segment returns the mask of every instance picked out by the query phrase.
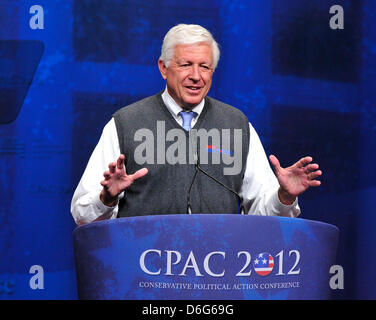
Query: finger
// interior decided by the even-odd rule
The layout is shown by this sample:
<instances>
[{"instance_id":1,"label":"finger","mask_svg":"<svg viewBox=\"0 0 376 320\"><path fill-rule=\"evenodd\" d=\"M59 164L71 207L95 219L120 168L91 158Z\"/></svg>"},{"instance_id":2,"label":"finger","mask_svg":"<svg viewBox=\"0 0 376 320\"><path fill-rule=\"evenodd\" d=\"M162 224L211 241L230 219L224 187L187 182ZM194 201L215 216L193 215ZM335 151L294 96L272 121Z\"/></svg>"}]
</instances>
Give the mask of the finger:
<instances>
[{"instance_id":1,"label":"finger","mask_svg":"<svg viewBox=\"0 0 376 320\"><path fill-rule=\"evenodd\" d=\"M280 167L280 163L276 156L272 155L271 156L270 154L269 159L276 171L280 169L281 165Z\"/></svg>"},{"instance_id":2,"label":"finger","mask_svg":"<svg viewBox=\"0 0 376 320\"><path fill-rule=\"evenodd\" d=\"M317 180L312 180L309 182L309 186L312 187L317 187L321 185L321 181Z\"/></svg>"},{"instance_id":3,"label":"finger","mask_svg":"<svg viewBox=\"0 0 376 320\"><path fill-rule=\"evenodd\" d=\"M320 167L319 166L318 164L309 164L304 168L304 172L307 173L307 174L316 170Z\"/></svg>"},{"instance_id":4,"label":"finger","mask_svg":"<svg viewBox=\"0 0 376 320\"><path fill-rule=\"evenodd\" d=\"M107 187L108 183L108 181L106 180L101 181L100 183L103 187Z\"/></svg>"},{"instance_id":5,"label":"finger","mask_svg":"<svg viewBox=\"0 0 376 320\"><path fill-rule=\"evenodd\" d=\"M109 178L111 175L109 171L105 171L103 174L103 175L105 178Z\"/></svg>"},{"instance_id":6,"label":"finger","mask_svg":"<svg viewBox=\"0 0 376 320\"><path fill-rule=\"evenodd\" d=\"M117 168L119 169L123 169L124 165L124 161L125 157L123 154L121 154L118 159L117 162Z\"/></svg>"},{"instance_id":7,"label":"finger","mask_svg":"<svg viewBox=\"0 0 376 320\"><path fill-rule=\"evenodd\" d=\"M306 157L305 157L299 160L297 163L298 168L301 168L305 166L313 160L312 157L308 156Z\"/></svg>"},{"instance_id":8,"label":"finger","mask_svg":"<svg viewBox=\"0 0 376 320\"><path fill-rule=\"evenodd\" d=\"M322 175L322 171L318 170L319 171L311 172L312 173L308 174L308 178L311 180L312 180Z\"/></svg>"},{"instance_id":9,"label":"finger","mask_svg":"<svg viewBox=\"0 0 376 320\"><path fill-rule=\"evenodd\" d=\"M129 176L131 179L136 180L144 176L148 173L148 169L147 168L143 168L137 171L133 174Z\"/></svg>"},{"instance_id":10,"label":"finger","mask_svg":"<svg viewBox=\"0 0 376 320\"><path fill-rule=\"evenodd\" d=\"M108 167L109 167L109 171L110 173L114 173L115 172L116 164L117 163L114 162L110 163Z\"/></svg>"}]
</instances>

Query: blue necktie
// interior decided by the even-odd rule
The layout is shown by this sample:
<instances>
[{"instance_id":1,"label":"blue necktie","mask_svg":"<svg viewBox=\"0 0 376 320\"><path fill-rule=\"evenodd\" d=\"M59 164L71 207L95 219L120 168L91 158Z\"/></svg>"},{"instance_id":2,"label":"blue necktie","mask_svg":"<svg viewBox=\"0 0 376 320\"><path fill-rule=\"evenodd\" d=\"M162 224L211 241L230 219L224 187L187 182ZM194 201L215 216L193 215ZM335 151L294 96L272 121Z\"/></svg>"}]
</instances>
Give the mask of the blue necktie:
<instances>
[{"instance_id":1,"label":"blue necktie","mask_svg":"<svg viewBox=\"0 0 376 320\"><path fill-rule=\"evenodd\" d=\"M187 131L189 131L191 128L191 122L194 116L195 117L197 114L198 113L191 111L187 112L181 112L179 113L181 116L183 120L183 124L182 127Z\"/></svg>"}]
</instances>

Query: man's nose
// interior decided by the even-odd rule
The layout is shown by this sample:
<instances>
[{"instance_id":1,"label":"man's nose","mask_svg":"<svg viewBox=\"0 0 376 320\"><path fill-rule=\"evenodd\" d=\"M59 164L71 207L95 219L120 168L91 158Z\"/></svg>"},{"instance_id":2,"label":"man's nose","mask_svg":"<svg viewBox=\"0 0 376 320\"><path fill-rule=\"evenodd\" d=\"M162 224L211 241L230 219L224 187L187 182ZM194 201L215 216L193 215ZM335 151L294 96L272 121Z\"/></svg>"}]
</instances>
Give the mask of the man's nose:
<instances>
[{"instance_id":1,"label":"man's nose","mask_svg":"<svg viewBox=\"0 0 376 320\"><path fill-rule=\"evenodd\" d=\"M195 65L193 65L191 69L190 75L189 76L190 80L195 81L193 82L198 82L201 78L199 70L199 66Z\"/></svg>"}]
</instances>

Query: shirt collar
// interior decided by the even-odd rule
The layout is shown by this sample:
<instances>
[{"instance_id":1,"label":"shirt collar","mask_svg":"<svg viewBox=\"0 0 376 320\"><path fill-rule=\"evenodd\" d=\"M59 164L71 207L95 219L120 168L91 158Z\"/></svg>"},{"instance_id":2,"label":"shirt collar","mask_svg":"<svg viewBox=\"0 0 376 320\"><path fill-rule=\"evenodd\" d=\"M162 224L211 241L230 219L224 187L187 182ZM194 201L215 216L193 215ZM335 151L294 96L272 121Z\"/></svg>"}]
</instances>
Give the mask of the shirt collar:
<instances>
[{"instance_id":1,"label":"shirt collar","mask_svg":"<svg viewBox=\"0 0 376 320\"><path fill-rule=\"evenodd\" d=\"M167 88L167 86L162 94L163 103L164 102L167 108L176 120L179 116L180 118L179 113L182 111L186 111L178 105L168 92ZM197 113L196 120L197 120L201 113L204 107L205 102L204 98L199 104L191 110Z\"/></svg>"}]
</instances>

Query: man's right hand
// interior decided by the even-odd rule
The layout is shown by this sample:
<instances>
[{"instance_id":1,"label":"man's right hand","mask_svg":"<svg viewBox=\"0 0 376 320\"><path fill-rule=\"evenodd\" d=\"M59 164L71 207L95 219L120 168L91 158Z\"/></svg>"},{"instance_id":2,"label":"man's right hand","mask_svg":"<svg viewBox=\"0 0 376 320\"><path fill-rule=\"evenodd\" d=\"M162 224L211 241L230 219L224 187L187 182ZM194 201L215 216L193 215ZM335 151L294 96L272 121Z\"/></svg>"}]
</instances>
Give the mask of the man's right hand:
<instances>
[{"instance_id":1,"label":"man's right hand","mask_svg":"<svg viewBox=\"0 0 376 320\"><path fill-rule=\"evenodd\" d=\"M125 170L124 163L125 155L121 154L116 162L109 163L109 170L105 171L103 175L105 179L101 183L103 188L100 194L100 201L107 206L112 207L116 205L118 201L118 195L131 185L132 185L134 181L146 175L149 171L145 168L143 168L130 175L127 175Z\"/></svg>"}]
</instances>

